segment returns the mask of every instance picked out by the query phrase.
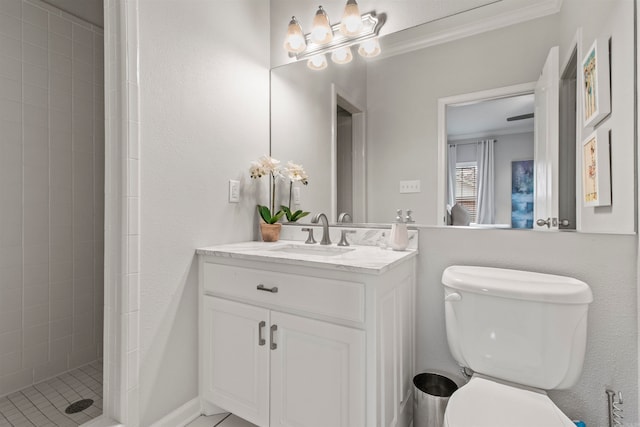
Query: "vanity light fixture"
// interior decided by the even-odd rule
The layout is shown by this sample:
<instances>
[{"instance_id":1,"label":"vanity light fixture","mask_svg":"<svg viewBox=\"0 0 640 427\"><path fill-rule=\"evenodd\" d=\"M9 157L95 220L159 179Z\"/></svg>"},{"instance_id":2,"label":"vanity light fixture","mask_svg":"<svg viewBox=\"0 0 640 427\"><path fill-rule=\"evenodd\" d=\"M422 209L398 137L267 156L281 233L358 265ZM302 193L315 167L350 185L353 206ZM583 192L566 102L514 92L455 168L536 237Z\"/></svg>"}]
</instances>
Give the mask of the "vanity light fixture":
<instances>
[{"instance_id":1,"label":"vanity light fixture","mask_svg":"<svg viewBox=\"0 0 640 427\"><path fill-rule=\"evenodd\" d=\"M353 57L350 47L354 45L359 45L358 51L361 56L369 58L379 55L381 51L377 37L386 20L386 14L377 15L375 11L360 15L357 0L347 0L342 22L330 26L328 15L320 5L314 17L311 32L303 35L302 28L294 16L290 21L284 45L290 56L299 60L312 58L308 62L309 69L320 70L326 68L327 62L324 54L331 53L333 62L340 64L349 63Z\"/></svg>"},{"instance_id":2,"label":"vanity light fixture","mask_svg":"<svg viewBox=\"0 0 640 427\"><path fill-rule=\"evenodd\" d=\"M319 54L317 55L312 57L308 60L307 64L308 68L312 69L313 70L321 70L326 69L328 65L325 54Z\"/></svg>"},{"instance_id":3,"label":"vanity light fixture","mask_svg":"<svg viewBox=\"0 0 640 427\"><path fill-rule=\"evenodd\" d=\"M331 58L334 63L340 64L344 64L348 63L352 61L353 57L351 50L351 48L347 46L348 47L343 47L336 50L332 52Z\"/></svg>"},{"instance_id":4,"label":"vanity light fixture","mask_svg":"<svg viewBox=\"0 0 640 427\"><path fill-rule=\"evenodd\" d=\"M311 40L315 43L321 45L329 43L333 38L333 31L331 26L327 15L322 6L319 6L314 18L311 33Z\"/></svg>"},{"instance_id":5,"label":"vanity light fixture","mask_svg":"<svg viewBox=\"0 0 640 427\"><path fill-rule=\"evenodd\" d=\"M340 26L340 32L346 36L356 36L363 29L363 25L358 6L356 0L348 0L346 5Z\"/></svg>"},{"instance_id":6,"label":"vanity light fixture","mask_svg":"<svg viewBox=\"0 0 640 427\"><path fill-rule=\"evenodd\" d=\"M366 58L369 58L377 56L381 53L379 42L377 38L373 38L365 41L360 44L358 51L360 55Z\"/></svg>"},{"instance_id":7,"label":"vanity light fixture","mask_svg":"<svg viewBox=\"0 0 640 427\"><path fill-rule=\"evenodd\" d=\"M307 47L305 37L302 31L302 29L295 16L293 16L288 26L287 34L285 38L284 47L287 51L293 54L300 53L304 51Z\"/></svg>"}]
</instances>

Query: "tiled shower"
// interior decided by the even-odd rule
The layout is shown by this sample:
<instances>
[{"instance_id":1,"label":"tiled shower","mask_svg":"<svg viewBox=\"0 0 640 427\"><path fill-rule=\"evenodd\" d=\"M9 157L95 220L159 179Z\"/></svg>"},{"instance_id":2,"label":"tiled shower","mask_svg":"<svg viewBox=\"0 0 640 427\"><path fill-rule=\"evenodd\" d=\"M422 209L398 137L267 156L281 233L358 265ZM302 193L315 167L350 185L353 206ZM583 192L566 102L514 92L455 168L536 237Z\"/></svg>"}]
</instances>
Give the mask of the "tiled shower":
<instances>
[{"instance_id":1,"label":"tiled shower","mask_svg":"<svg viewBox=\"0 0 640 427\"><path fill-rule=\"evenodd\" d=\"M104 47L103 30L37 0L0 0L0 397L101 359L103 318L104 163Z\"/></svg>"}]
</instances>

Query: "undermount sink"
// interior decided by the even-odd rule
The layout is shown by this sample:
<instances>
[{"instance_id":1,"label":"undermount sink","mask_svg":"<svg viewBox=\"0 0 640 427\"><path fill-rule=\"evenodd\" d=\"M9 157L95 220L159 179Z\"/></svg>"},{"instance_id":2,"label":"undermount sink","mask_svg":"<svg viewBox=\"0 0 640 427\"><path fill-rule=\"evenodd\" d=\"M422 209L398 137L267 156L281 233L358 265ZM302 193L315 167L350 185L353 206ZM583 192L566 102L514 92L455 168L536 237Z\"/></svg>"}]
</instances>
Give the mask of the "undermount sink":
<instances>
[{"instance_id":1,"label":"undermount sink","mask_svg":"<svg viewBox=\"0 0 640 427\"><path fill-rule=\"evenodd\" d=\"M332 246L306 246L300 245L288 244L286 245L280 246L270 249L268 251L302 255L319 256L325 257L330 256L338 256L353 251L353 248L348 248Z\"/></svg>"}]
</instances>

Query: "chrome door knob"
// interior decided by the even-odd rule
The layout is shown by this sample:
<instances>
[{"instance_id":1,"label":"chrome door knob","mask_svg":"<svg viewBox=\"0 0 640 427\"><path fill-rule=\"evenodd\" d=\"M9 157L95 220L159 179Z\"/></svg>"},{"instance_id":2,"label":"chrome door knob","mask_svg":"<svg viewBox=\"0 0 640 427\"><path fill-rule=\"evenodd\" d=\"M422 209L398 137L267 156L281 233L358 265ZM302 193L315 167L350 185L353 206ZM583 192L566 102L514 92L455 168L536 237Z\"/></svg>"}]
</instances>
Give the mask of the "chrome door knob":
<instances>
[{"instance_id":1,"label":"chrome door knob","mask_svg":"<svg viewBox=\"0 0 640 427\"><path fill-rule=\"evenodd\" d=\"M548 229L551 225L551 219L549 218L545 219L547 220L542 219L538 219L536 222L537 225L541 227L546 225Z\"/></svg>"}]
</instances>

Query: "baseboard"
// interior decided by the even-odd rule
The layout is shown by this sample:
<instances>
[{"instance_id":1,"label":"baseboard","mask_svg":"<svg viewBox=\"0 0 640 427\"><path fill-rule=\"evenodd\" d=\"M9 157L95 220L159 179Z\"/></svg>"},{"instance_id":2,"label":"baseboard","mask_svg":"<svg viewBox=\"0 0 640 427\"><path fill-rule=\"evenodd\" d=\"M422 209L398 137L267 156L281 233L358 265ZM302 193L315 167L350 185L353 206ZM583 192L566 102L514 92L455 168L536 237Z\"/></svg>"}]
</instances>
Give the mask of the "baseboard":
<instances>
[{"instance_id":1,"label":"baseboard","mask_svg":"<svg viewBox=\"0 0 640 427\"><path fill-rule=\"evenodd\" d=\"M81 425L81 427L126 427L119 423L114 421L105 415L102 415L89 421Z\"/></svg>"},{"instance_id":2,"label":"baseboard","mask_svg":"<svg viewBox=\"0 0 640 427\"><path fill-rule=\"evenodd\" d=\"M194 399L186 403L154 423L151 427L183 427L195 419L200 416L200 398L194 398Z\"/></svg>"}]
</instances>

